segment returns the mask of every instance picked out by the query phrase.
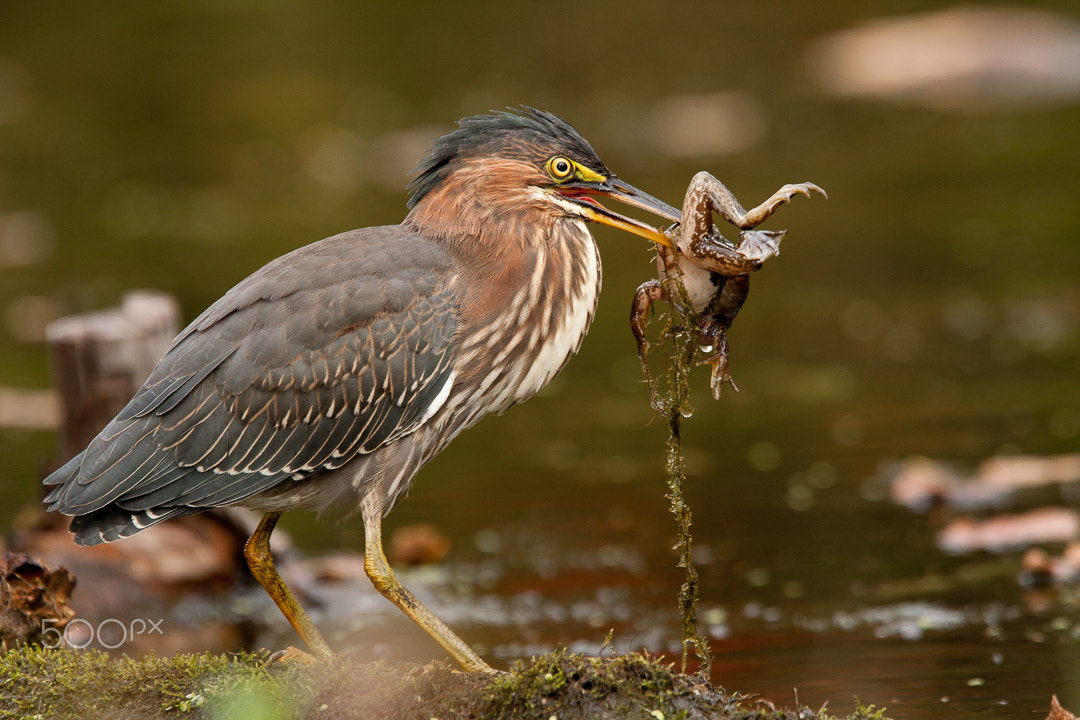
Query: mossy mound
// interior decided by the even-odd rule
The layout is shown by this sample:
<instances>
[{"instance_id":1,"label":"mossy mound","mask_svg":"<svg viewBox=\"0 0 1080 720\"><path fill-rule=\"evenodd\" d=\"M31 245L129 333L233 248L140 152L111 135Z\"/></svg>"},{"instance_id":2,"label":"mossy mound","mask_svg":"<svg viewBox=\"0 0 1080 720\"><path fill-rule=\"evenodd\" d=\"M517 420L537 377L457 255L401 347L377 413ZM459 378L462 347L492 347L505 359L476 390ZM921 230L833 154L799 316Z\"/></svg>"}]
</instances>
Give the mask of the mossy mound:
<instances>
[{"instance_id":1,"label":"mossy mound","mask_svg":"<svg viewBox=\"0 0 1080 720\"><path fill-rule=\"evenodd\" d=\"M744 696L730 695L695 678L675 673L670 666L639 654L599 658L559 652L516 665L509 673L493 676L461 673L442 663L406 667L338 659L330 664L272 663L265 654L187 655L115 659L96 651L23 649L0 653L0 718L67 720L151 720L170 718L218 720L431 720L604 719L608 718L754 720L832 720L831 716L805 708L777 711L770 704ZM885 720L880 710L859 707L847 720Z\"/></svg>"},{"instance_id":2,"label":"mossy mound","mask_svg":"<svg viewBox=\"0 0 1080 720\"><path fill-rule=\"evenodd\" d=\"M559 651L514 667L509 674L496 678L485 691L485 703L478 714L469 717L497 720L539 720L588 718L598 720L634 718L665 720L833 720L831 716L804 707L793 710L777 710L771 704L749 696L727 693L695 677L677 673L672 666L649 656L635 653L608 657L589 657ZM860 706L847 720L885 720L882 711Z\"/></svg>"},{"instance_id":3,"label":"mossy mound","mask_svg":"<svg viewBox=\"0 0 1080 720\"><path fill-rule=\"evenodd\" d=\"M206 654L160 658L150 655L134 659L126 657L116 659L100 651L32 648L21 648L0 654L0 719L92 720L108 718L115 720L145 720L170 717L223 718L228 716L217 711L226 709L233 698L246 694L287 701L286 689L294 684L295 669L287 666L267 666L265 656L249 654L226 656ZM294 717L287 714L269 714L260 717Z\"/></svg>"}]
</instances>

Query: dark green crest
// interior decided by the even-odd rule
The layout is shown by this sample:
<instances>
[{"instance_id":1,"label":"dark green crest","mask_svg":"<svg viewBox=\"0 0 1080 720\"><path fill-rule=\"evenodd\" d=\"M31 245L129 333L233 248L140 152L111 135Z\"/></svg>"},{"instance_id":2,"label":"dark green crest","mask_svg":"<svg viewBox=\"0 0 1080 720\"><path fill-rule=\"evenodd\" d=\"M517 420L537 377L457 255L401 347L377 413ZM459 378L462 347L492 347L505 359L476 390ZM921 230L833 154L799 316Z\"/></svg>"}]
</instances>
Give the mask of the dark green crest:
<instances>
[{"instance_id":1,"label":"dark green crest","mask_svg":"<svg viewBox=\"0 0 1080 720\"><path fill-rule=\"evenodd\" d=\"M536 162L539 166L555 155L565 155L603 175L611 175L609 171L586 140L568 123L554 114L528 107L465 118L459 121L459 128L433 141L431 149L414 171L416 176L408 186L411 196L407 204L410 209L418 203L453 170L459 160L480 153L496 157L502 157Z\"/></svg>"}]
</instances>

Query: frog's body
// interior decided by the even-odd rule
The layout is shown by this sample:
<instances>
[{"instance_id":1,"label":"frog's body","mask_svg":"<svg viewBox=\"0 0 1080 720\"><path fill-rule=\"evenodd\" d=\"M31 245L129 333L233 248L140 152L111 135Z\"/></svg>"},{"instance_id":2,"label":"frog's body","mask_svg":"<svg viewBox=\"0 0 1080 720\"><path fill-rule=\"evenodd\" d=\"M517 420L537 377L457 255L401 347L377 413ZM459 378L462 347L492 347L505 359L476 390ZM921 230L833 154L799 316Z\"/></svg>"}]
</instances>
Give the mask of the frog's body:
<instances>
[{"instance_id":1,"label":"frog's body","mask_svg":"<svg viewBox=\"0 0 1080 720\"><path fill-rule=\"evenodd\" d=\"M728 370L726 331L746 299L749 286L749 274L759 269L765 260L778 254L784 231L759 231L753 229L798 192L809 197L812 190L828 197L821 188L810 182L785 185L762 204L747 211L721 182L707 172L698 172L691 181L684 199L681 222L666 231L673 242L673 248L658 246L658 279L642 284L636 292L631 312L631 325L638 343L639 356L644 370L648 374L647 354L649 347L645 332L649 310L653 302L661 300L671 303L681 316L699 315L699 346L707 355L701 364L712 364L711 389L717 399L724 381L735 387ZM731 243L716 230L712 217L713 212L741 230L738 243ZM692 308L685 308L680 298L668 290L670 278L677 269L681 271L683 287Z\"/></svg>"}]
</instances>

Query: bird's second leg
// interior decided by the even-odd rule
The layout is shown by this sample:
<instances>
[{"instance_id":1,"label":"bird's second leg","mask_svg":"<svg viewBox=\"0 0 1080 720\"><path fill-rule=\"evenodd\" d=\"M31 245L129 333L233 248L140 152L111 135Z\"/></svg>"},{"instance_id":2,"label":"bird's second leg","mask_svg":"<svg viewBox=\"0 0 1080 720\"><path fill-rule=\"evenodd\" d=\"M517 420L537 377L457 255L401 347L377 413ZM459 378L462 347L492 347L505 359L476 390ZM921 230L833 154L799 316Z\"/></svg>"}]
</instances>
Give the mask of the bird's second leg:
<instances>
[{"instance_id":1,"label":"bird's second leg","mask_svg":"<svg viewBox=\"0 0 1080 720\"><path fill-rule=\"evenodd\" d=\"M457 635L417 599L398 581L385 556L382 546L381 529L382 507L370 498L363 503L362 514L365 531L365 571L376 589L422 628L448 652L466 671L492 673L497 672L486 663Z\"/></svg>"},{"instance_id":2,"label":"bird's second leg","mask_svg":"<svg viewBox=\"0 0 1080 720\"><path fill-rule=\"evenodd\" d=\"M282 613L318 659L325 660L334 657L331 649L279 574L274 563L270 547L270 537L281 515L280 511L266 514L244 546L244 555L252 574L279 608ZM299 651L291 652L287 654L304 656Z\"/></svg>"}]
</instances>

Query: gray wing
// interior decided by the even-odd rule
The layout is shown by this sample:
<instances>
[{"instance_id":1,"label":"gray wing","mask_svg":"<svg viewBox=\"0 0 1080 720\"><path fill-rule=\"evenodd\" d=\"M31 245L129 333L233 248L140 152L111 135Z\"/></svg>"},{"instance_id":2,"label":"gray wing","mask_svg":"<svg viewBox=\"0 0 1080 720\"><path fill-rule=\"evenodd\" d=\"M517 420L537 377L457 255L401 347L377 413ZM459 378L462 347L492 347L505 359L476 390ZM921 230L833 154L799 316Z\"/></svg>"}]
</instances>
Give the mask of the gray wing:
<instances>
[{"instance_id":1,"label":"gray wing","mask_svg":"<svg viewBox=\"0 0 1080 720\"><path fill-rule=\"evenodd\" d=\"M123 537L162 520L244 500L281 483L301 481L322 470L335 469L417 429L445 399L451 377L458 304L449 284L454 268L450 256L424 238L398 226L355 231L324 240L277 259L236 286L181 333L140 391L84 452L44 481L57 486L46 499L51 508L76 517L71 524L79 542L91 544Z\"/></svg>"}]
</instances>

